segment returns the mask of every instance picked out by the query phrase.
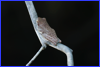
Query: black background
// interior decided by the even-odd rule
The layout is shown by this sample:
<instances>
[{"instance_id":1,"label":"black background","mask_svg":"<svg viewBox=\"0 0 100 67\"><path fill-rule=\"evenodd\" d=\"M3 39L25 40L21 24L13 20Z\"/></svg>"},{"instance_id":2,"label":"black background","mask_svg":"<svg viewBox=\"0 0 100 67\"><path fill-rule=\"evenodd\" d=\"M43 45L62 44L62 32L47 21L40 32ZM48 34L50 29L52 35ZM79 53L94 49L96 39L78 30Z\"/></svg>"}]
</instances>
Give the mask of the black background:
<instances>
[{"instance_id":1,"label":"black background","mask_svg":"<svg viewBox=\"0 0 100 67\"><path fill-rule=\"evenodd\" d=\"M83 1L77 2L79 1L73 2L67 2L69 1L61 2L43 2L36 2L36 1L32 3L34 3L37 13L39 17L45 17L47 20L50 26L55 29L56 32L58 37L62 40L62 43L73 49L73 53L74 61L75 66L98 66L99 64L99 2L81 2ZM17 1L12 2L8 2L4 1L6 2L1 2L1 38L2 36L1 45L1 65L4 66L25 66L28 61L32 58L39 49L41 46L41 45L32 25L31 19L30 18L24 1L16 2ZM67 60L66 55L63 53L53 48L48 46L47 49L43 50L40 54L31 65L31 66L35 65L42 66L66 66Z\"/></svg>"}]
</instances>

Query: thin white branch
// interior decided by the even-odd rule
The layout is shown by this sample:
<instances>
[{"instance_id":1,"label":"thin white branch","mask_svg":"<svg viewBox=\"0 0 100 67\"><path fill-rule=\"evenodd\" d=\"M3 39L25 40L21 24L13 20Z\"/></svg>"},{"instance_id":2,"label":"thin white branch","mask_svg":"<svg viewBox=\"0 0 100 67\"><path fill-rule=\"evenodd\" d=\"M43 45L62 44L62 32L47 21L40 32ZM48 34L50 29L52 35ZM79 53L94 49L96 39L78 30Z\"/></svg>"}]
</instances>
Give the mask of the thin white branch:
<instances>
[{"instance_id":1,"label":"thin white branch","mask_svg":"<svg viewBox=\"0 0 100 67\"><path fill-rule=\"evenodd\" d=\"M32 1L25 1L25 3L27 7L31 20L34 27L34 29L42 45L42 46L38 52L36 53L35 57L32 58L32 60L30 60L28 64L26 66L30 65L33 60L37 57L42 50L42 49L44 46L45 44L45 47L47 43L49 46L50 46L61 51L67 55L67 65L69 66L73 66L74 64L73 59L72 50L68 47L60 43L57 44L57 46L52 45L50 42L47 42L46 44L42 42L44 41L44 40L42 36L41 36L37 30L37 25L36 21L38 17L33 4Z\"/></svg>"},{"instance_id":2,"label":"thin white branch","mask_svg":"<svg viewBox=\"0 0 100 67\"><path fill-rule=\"evenodd\" d=\"M45 47L41 47L37 53L36 52L35 56L25 65L28 66L32 63L32 60L33 62L36 58L44 48Z\"/></svg>"},{"instance_id":3,"label":"thin white branch","mask_svg":"<svg viewBox=\"0 0 100 67\"><path fill-rule=\"evenodd\" d=\"M61 51L62 52L66 54L67 58L67 65L70 66L74 66L73 55L72 54L73 50L66 46L60 43L58 43L57 46L55 46L51 44L48 45L56 49Z\"/></svg>"}]
</instances>

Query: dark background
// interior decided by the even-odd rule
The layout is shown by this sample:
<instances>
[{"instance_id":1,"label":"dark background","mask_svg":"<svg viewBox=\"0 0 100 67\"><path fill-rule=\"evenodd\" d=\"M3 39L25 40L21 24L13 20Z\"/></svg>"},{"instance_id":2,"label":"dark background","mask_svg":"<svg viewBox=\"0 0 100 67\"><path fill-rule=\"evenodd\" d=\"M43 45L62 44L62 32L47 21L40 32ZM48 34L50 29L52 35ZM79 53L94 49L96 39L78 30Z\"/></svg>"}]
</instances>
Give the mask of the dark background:
<instances>
[{"instance_id":1,"label":"dark background","mask_svg":"<svg viewBox=\"0 0 100 67\"><path fill-rule=\"evenodd\" d=\"M45 17L52 28L54 28L58 36L62 41L62 43L73 49L73 53L74 61L75 66L98 66L99 64L99 2L81 2L83 1L77 2L79 1L73 2L67 2L69 1L61 2L36 2L36 1L32 3L34 3L37 13L39 17ZM27 8L26 7L25 2L21 1L19 2L13 1L15 2L8 2L4 1L6 2L1 2L1 38L2 36L1 45L1 65L4 66L25 66L28 61L32 58L39 49L41 46L41 45L32 25L31 19L30 19ZM66 55L63 53L49 46L48 45L47 49L43 50L40 54L31 65L31 66L35 65L42 66L66 66L67 60Z\"/></svg>"}]
</instances>

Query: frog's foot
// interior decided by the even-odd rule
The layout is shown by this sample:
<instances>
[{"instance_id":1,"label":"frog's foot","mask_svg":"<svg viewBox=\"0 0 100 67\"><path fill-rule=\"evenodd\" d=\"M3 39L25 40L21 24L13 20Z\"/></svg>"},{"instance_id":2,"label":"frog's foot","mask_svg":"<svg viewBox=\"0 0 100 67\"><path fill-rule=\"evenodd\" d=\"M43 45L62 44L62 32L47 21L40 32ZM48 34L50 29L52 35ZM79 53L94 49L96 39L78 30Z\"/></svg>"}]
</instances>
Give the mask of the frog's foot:
<instances>
[{"instance_id":1,"label":"frog's foot","mask_svg":"<svg viewBox=\"0 0 100 67\"><path fill-rule=\"evenodd\" d=\"M45 44L42 45L44 51L45 48L46 50L47 45Z\"/></svg>"}]
</instances>

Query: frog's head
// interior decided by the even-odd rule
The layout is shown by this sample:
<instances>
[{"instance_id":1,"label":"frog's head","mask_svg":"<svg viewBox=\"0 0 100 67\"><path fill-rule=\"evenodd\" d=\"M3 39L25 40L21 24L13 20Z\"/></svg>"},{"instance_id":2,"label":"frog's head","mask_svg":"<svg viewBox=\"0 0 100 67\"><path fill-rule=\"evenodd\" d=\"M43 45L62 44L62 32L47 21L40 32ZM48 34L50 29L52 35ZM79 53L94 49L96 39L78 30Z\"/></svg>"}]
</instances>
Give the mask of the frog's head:
<instances>
[{"instance_id":1,"label":"frog's head","mask_svg":"<svg viewBox=\"0 0 100 67\"><path fill-rule=\"evenodd\" d=\"M46 20L45 18L38 17L37 22L36 20L37 24L37 28L40 33L43 33L44 28Z\"/></svg>"},{"instance_id":2,"label":"frog's head","mask_svg":"<svg viewBox=\"0 0 100 67\"><path fill-rule=\"evenodd\" d=\"M46 19L44 18L38 17L37 21L36 21L38 26L41 27L43 27L46 21Z\"/></svg>"}]
</instances>

